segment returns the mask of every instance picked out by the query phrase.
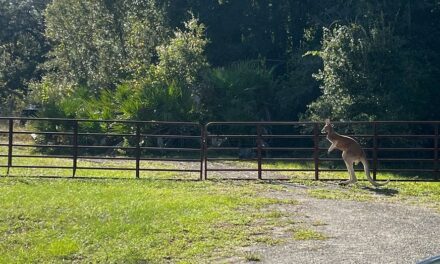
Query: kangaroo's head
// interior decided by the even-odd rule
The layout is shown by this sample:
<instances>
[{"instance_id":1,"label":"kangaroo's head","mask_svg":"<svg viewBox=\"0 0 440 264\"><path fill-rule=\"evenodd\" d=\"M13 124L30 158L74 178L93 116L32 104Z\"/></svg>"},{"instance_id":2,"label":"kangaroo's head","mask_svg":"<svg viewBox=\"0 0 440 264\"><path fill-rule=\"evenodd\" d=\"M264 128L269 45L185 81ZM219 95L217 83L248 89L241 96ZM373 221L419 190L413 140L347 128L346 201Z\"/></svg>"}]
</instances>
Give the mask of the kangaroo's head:
<instances>
[{"instance_id":1,"label":"kangaroo's head","mask_svg":"<svg viewBox=\"0 0 440 264\"><path fill-rule=\"evenodd\" d=\"M325 133L329 134L329 133L333 132L333 124L331 124L330 119L326 119L325 121L325 125L321 131L321 133L322 133L326 134Z\"/></svg>"}]
</instances>

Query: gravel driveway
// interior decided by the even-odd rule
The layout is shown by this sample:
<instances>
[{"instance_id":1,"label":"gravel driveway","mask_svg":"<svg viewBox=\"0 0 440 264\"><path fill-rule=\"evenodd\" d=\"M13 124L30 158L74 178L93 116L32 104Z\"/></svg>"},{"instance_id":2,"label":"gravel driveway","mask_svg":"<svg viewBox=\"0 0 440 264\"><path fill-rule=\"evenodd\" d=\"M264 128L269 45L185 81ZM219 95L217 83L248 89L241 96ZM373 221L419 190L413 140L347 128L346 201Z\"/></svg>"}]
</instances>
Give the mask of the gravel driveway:
<instances>
[{"instance_id":1,"label":"gravel driveway","mask_svg":"<svg viewBox=\"0 0 440 264\"><path fill-rule=\"evenodd\" d=\"M220 262L225 263L282 263L290 264L299 263L303 264L312 263L362 263L387 264L394 263L398 264L415 263L425 258L440 254L440 214L433 209L408 204L401 202L383 202L379 199L374 201L361 201L329 199L319 199L311 197L308 193L309 189L314 187L304 186L300 184L280 183L284 187L284 191L273 191L270 196L281 198L292 199L299 201L299 205L282 208L278 208L291 216L292 221L303 223L312 229L326 236L325 240L294 240L292 233L285 230L276 230L277 236L285 238L287 242L272 246L256 246L245 248L242 250L258 257L260 261L244 261L239 258L231 258ZM227 172L234 178L249 178L249 173L237 172ZM327 189L342 188L335 184L328 184ZM280 178L279 175L266 174L266 178ZM219 162L216 166L223 167L228 165Z\"/></svg>"},{"instance_id":2,"label":"gravel driveway","mask_svg":"<svg viewBox=\"0 0 440 264\"><path fill-rule=\"evenodd\" d=\"M427 257L440 254L440 215L433 210L396 202L392 203L372 201L364 202L341 200L330 200L313 198L306 194L309 187L292 184L286 187L289 191L270 194L298 200L301 203L289 212L296 218L300 217L304 223L320 223L315 225L312 224L313 229L329 237L323 240L311 240L297 241L290 239L284 244L273 246L256 246L245 250L261 257L260 261L255 263L400 263L414 263Z\"/></svg>"},{"instance_id":3,"label":"gravel driveway","mask_svg":"<svg viewBox=\"0 0 440 264\"><path fill-rule=\"evenodd\" d=\"M306 186L299 184L283 182L284 190L273 191L269 194L261 194L274 197L297 200L299 204L294 206L280 205L278 209L285 212L291 220L297 222L326 236L324 240L294 240L292 230L284 229L274 230L274 237L283 238L283 243L273 246L254 246L241 249L243 253L257 256L260 261L247 261L239 256L213 261L220 263L275 263L284 264L332 263L389 264L394 263L398 264L415 263L425 258L440 254L440 214L433 209L396 201L391 202L380 199L369 201L360 201L329 199L319 199L311 197L308 192L314 186ZM256 179L256 173L242 172L210 172L210 179L227 178ZM230 168L232 163L211 163L211 168ZM281 178L286 177L275 173L265 173L264 178ZM323 188L334 189L343 188L335 184L326 184Z\"/></svg>"}]
</instances>

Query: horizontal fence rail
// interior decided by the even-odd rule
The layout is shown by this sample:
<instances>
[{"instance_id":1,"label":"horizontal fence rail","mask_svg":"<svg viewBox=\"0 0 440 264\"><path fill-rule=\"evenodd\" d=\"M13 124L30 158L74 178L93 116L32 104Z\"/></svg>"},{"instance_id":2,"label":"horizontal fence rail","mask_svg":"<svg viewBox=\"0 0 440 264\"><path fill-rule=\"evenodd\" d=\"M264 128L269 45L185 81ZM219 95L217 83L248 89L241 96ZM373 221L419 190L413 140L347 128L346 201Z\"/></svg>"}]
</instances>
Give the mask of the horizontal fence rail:
<instances>
[{"instance_id":1,"label":"horizontal fence rail","mask_svg":"<svg viewBox=\"0 0 440 264\"><path fill-rule=\"evenodd\" d=\"M7 156L1 152L0 158L7 158L7 164L0 164L0 168L7 168L6 175L9 175L11 168L32 169L59 169L72 171L70 177L77 177L78 170L89 171L95 170L102 171L133 171L136 178L141 178L141 172L162 172L197 173L197 179L202 179L203 143L202 130L200 124L191 122L134 121L118 120L102 120L31 118L0 118L0 122L7 123L8 130L0 130L0 136L7 136L7 142L1 141L0 148L7 148ZM28 164L16 164L12 161L20 158L35 159L57 159L51 165ZM169 162L192 163L193 166L178 166L154 167L154 164L164 165L157 162ZM70 159L71 163L67 165L58 165L59 159ZM24 130L15 129L17 124L27 123ZM32 149L23 153L14 153L19 149ZM92 166L79 165L80 161L94 164ZM17 138L25 136L27 140L23 141ZM31 136L34 142L28 141ZM127 162L131 162L131 166L127 166ZM125 160L126 163L118 163ZM172 146L168 145L175 142Z\"/></svg>"},{"instance_id":2,"label":"horizontal fence rail","mask_svg":"<svg viewBox=\"0 0 440 264\"><path fill-rule=\"evenodd\" d=\"M321 130L324 124L316 122L210 122L205 127L205 166L204 178L207 179L210 172L224 171L229 172L237 171L256 172L255 179L267 179L262 175L266 172L307 172L316 180L324 179L321 172L346 172L340 151L335 150L331 155L327 154L327 150L330 144ZM402 178L402 180L439 180L438 155L439 122L417 121L379 121L375 122L334 122L335 130L341 134L352 136L359 141L367 155L373 177L377 181L377 173L422 173L424 178ZM247 168L232 168L235 161L246 161L251 162ZM298 163L304 165L299 167L286 166L282 167L274 166L278 162ZM230 167L215 167L220 161L232 163ZM419 162L418 167L409 167L407 162ZM409 131L413 132L421 129L421 134L405 134ZM343 174L335 180L340 180L348 175ZM355 133L362 130L361 134Z\"/></svg>"},{"instance_id":3,"label":"horizontal fence rail","mask_svg":"<svg viewBox=\"0 0 440 264\"><path fill-rule=\"evenodd\" d=\"M39 170L44 169L70 171L69 177L78 177L78 171L132 171L135 178L142 178L141 172L172 172L184 179L183 173L196 174L199 180L211 178L279 179L288 179L298 173L304 173L312 180L341 180L347 178L349 174L339 173L337 179L325 172L346 172L338 150L328 155L327 150L330 144L321 132L324 123L314 122L211 122L205 125L192 122L136 121L124 120L97 120L77 119L0 117L0 167L6 170L5 175L11 175L11 169L20 169ZM439 181L439 121L376 121L372 122L333 122L338 133L354 137L361 145L366 153L374 180L380 180L377 175L381 173L398 173L406 176L397 180L416 180ZM51 163L38 164L38 159L54 159ZM237 173L237 178L230 175ZM154 167L161 162L160 167Z\"/></svg>"}]
</instances>

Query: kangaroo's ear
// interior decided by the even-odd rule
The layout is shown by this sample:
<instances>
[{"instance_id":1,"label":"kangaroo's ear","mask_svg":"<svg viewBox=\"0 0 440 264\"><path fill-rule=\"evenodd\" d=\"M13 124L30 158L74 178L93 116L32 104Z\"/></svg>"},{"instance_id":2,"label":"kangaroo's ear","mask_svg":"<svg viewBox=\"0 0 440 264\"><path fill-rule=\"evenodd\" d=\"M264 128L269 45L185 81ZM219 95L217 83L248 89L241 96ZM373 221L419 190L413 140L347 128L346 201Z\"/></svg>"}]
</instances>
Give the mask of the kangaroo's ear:
<instances>
[{"instance_id":1,"label":"kangaroo's ear","mask_svg":"<svg viewBox=\"0 0 440 264\"><path fill-rule=\"evenodd\" d=\"M328 119L325 119L325 124L330 124L330 119L326 118Z\"/></svg>"}]
</instances>

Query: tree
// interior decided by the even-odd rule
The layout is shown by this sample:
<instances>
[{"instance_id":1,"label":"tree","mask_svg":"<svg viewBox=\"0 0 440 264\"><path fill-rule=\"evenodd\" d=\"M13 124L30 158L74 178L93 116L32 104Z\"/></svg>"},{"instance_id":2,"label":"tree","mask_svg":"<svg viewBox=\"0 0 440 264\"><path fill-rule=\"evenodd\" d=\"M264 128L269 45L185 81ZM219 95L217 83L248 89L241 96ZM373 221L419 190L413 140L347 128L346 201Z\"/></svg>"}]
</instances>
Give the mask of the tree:
<instances>
[{"instance_id":1,"label":"tree","mask_svg":"<svg viewBox=\"0 0 440 264\"><path fill-rule=\"evenodd\" d=\"M433 1L418 2L406 1L394 1L384 5L379 5L378 15L360 19L358 24L340 25L336 23L333 28L324 30L322 49L317 54L322 58L324 65L322 70L315 76L321 82L322 94L317 100L310 104L307 117L314 119L320 119L328 117L339 119L409 119L413 120L435 119L440 117L440 112L435 105L435 101L440 92L435 83L440 82L439 73L440 67L438 38L440 31L439 17ZM374 7L368 6L362 10L369 10Z\"/></svg>"},{"instance_id":2,"label":"tree","mask_svg":"<svg viewBox=\"0 0 440 264\"><path fill-rule=\"evenodd\" d=\"M271 70L267 69L263 62L259 61L244 61L237 62L227 67L222 67L213 69L206 73L205 80L205 87L202 93L202 98L203 106L208 112L205 118L222 121L260 121L264 120L268 121L272 120L273 110L277 107L275 99L275 92L276 84Z\"/></svg>"},{"instance_id":3,"label":"tree","mask_svg":"<svg viewBox=\"0 0 440 264\"><path fill-rule=\"evenodd\" d=\"M49 74L54 74L58 77L52 77L47 79L54 79L67 87L72 86L85 86L95 93L103 89L113 89L119 84L135 75L140 73L156 60L156 46L164 42L168 35L169 30L166 25L163 12L154 0L144 0L138 1L132 0L122 1L102 0L96 1L76 0L72 1L58 0L49 5L46 11L47 28L45 33L55 47L49 54L51 59L46 65Z\"/></svg>"},{"instance_id":4,"label":"tree","mask_svg":"<svg viewBox=\"0 0 440 264\"><path fill-rule=\"evenodd\" d=\"M209 67L205 54L205 48L208 41L205 35L205 26L199 22L196 18L193 17L184 23L184 30L176 29L172 38L165 43L157 47L158 57L158 63L151 66L145 76L139 79L132 80L139 100L136 100L139 104L135 111L132 111L131 117L139 119L180 120L197 120L200 118L201 106L201 92L200 88L201 74Z\"/></svg>"},{"instance_id":5,"label":"tree","mask_svg":"<svg viewBox=\"0 0 440 264\"><path fill-rule=\"evenodd\" d=\"M43 115L53 117L67 116L71 118L112 119L159 120L197 120L200 115L200 94L199 87L201 72L205 70L208 66L204 52L207 41L205 37L204 26L197 19L193 18L185 23L185 30L176 29L174 36L170 38L161 45L157 46L157 62L146 65L131 78L126 80L114 88L100 89L95 94L91 94L87 87L75 87L69 95L61 97L57 100L53 100L54 96L49 96L42 110Z\"/></svg>"},{"instance_id":6,"label":"tree","mask_svg":"<svg viewBox=\"0 0 440 264\"><path fill-rule=\"evenodd\" d=\"M161 109L167 113L164 118L189 118L188 113L203 113L204 117L216 115L221 98L235 99L233 107L243 106L248 112L241 119L235 111L221 114L221 119L294 120L310 106L305 118L335 117L341 119L439 119L440 113L433 100L440 96L437 86L440 80L440 8L437 0L394 0L378 2L371 0L348 1L338 0L319 1L307 0L183 0L179 1L135 0L96 0L57 0L50 4L46 12L47 28L45 32L53 47L44 66L45 74L38 86L39 99L57 101L80 90L97 99L106 91L110 95L123 86L143 92L142 98L150 103L141 104L139 110ZM21 64L9 62L13 57L7 49L2 55L5 80L14 81L14 75ZM196 28L183 30L184 22L190 19L194 13L206 27L203 31L206 36L201 37ZM153 112L146 114L130 112L133 119L159 116ZM308 50L317 51L318 57L303 56ZM201 79L199 74L208 68L208 62L213 68ZM224 94L219 100L210 98L209 94ZM257 79L268 87L262 88L254 83ZM231 77L243 80L243 85L233 81ZM324 92L319 98L319 82ZM254 61L265 62L255 68ZM248 85L259 88L249 90ZM195 51L202 47L204 52ZM190 116L197 120L197 114ZM155 97L160 103L153 102Z\"/></svg>"},{"instance_id":7,"label":"tree","mask_svg":"<svg viewBox=\"0 0 440 264\"><path fill-rule=\"evenodd\" d=\"M321 81L322 96L310 105L308 114L313 119L321 119L325 117L330 117L334 119L377 119L386 116L390 117L394 112L390 103L394 96L392 86L399 85L400 61L399 46L398 39L387 29L375 29L368 32L361 26L354 24L346 26L337 25L332 29L325 29L322 49L318 53L324 63L324 67L315 75L317 80Z\"/></svg>"},{"instance_id":8,"label":"tree","mask_svg":"<svg viewBox=\"0 0 440 264\"><path fill-rule=\"evenodd\" d=\"M48 0L36 0L12 1L0 0L0 105L2 105L0 112L7 114L11 114L17 101L23 101L30 91L29 84L41 78L41 72L38 66L45 60L44 56L50 47L43 36L44 28L42 13Z\"/></svg>"}]
</instances>

